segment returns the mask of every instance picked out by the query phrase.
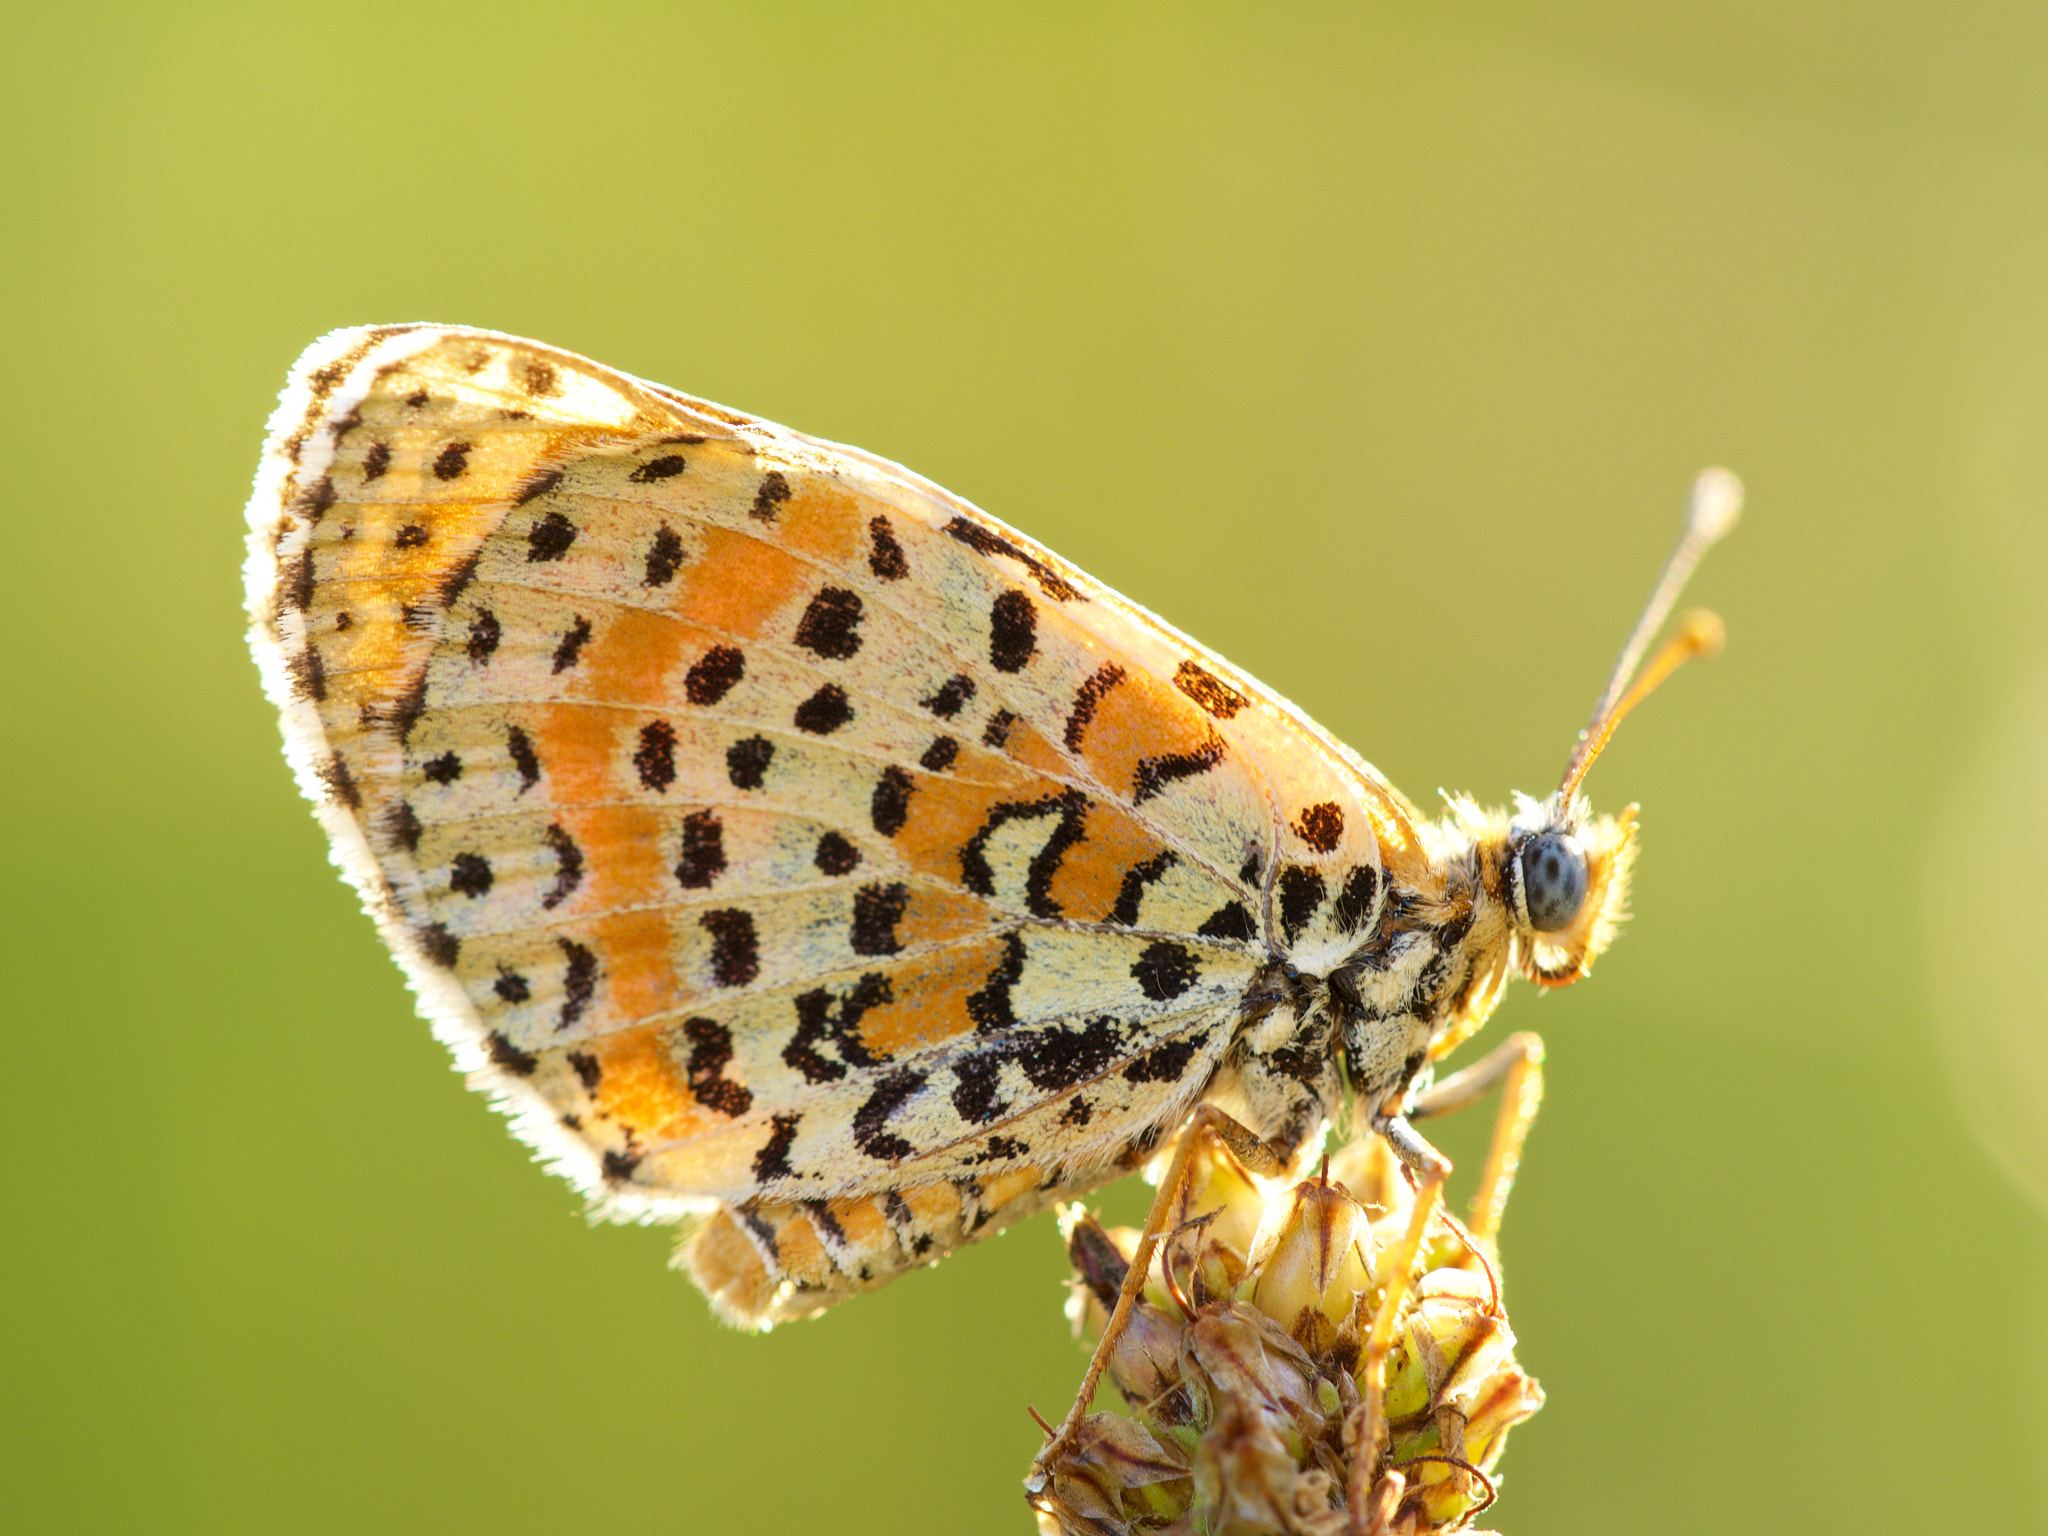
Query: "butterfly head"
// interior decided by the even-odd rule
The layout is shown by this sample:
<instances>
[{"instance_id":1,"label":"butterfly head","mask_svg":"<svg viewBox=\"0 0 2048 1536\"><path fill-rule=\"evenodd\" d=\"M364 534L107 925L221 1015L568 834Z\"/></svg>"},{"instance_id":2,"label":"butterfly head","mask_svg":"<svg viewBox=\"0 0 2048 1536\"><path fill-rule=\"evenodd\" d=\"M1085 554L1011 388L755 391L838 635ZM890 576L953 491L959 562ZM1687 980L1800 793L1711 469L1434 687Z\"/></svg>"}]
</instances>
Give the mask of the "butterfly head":
<instances>
[{"instance_id":1,"label":"butterfly head","mask_svg":"<svg viewBox=\"0 0 2048 1536\"><path fill-rule=\"evenodd\" d=\"M1628 884L1636 847L1636 806L1630 805L1617 816L1595 816L1581 796L1539 802L1520 796L1492 862L1498 872L1499 894L1513 934L1513 953L1524 976L1548 988L1578 979L1609 944L1626 914Z\"/></svg>"}]
</instances>

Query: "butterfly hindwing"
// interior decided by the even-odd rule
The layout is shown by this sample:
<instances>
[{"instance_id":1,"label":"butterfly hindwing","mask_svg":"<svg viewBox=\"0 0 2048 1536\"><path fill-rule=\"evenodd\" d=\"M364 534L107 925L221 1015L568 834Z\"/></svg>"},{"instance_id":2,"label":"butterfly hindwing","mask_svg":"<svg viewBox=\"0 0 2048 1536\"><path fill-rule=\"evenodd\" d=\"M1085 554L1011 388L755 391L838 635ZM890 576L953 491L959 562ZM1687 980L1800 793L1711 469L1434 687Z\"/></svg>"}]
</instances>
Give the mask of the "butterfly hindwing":
<instances>
[{"instance_id":1,"label":"butterfly hindwing","mask_svg":"<svg viewBox=\"0 0 2048 1536\"><path fill-rule=\"evenodd\" d=\"M736 1207L714 1239L786 1276L780 1316L881 1278L1059 1193L1102 1182L1181 1118L1224 1059L1242 998L1270 954L1350 941L1378 910L1381 848L1416 849L1406 807L1370 770L1252 682L1029 541L908 472L513 338L435 326L336 332L302 359L279 409L251 513L250 596L258 661L285 715L288 747L338 852L460 1061L514 1110L518 1130L617 1215ZM759 1295L729 1309L758 1321Z\"/></svg>"}]
</instances>

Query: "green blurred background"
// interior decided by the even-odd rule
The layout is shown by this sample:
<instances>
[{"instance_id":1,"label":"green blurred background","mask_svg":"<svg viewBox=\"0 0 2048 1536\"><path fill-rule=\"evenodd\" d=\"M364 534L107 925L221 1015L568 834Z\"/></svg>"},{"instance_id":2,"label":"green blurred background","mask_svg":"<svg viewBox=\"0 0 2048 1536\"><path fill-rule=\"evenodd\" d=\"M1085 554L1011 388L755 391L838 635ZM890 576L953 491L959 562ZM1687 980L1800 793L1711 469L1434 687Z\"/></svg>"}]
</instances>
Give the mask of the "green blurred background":
<instances>
[{"instance_id":1,"label":"green blurred background","mask_svg":"<svg viewBox=\"0 0 2048 1536\"><path fill-rule=\"evenodd\" d=\"M1589 783L1598 804L1645 806L1636 920L1593 982L1543 1001L1518 988L1495 1025L1545 1031L1552 1086L1505 1232L1512 1313L1551 1405L1515 1437L1494 1522L1510 1533L2048 1529L2048 879L2048 11L2032 0L1090 7L598 4L14 6L0 47L7 599L0 607L0 948L9 1049L0 1481L14 1530L1025 1532L1017 1477L1083 1358L1065 1337L1057 1235L1042 1219L826 1318L753 1340L717 1328L652 1231L592 1229L446 1067L291 784L241 636L241 512L269 404L299 349L337 324L435 318L525 334L916 466L1166 615L1300 702L1411 793L1548 791L1706 462L1743 472L1751 510L1692 594L1726 614L1732 642L1633 719Z\"/></svg>"}]
</instances>

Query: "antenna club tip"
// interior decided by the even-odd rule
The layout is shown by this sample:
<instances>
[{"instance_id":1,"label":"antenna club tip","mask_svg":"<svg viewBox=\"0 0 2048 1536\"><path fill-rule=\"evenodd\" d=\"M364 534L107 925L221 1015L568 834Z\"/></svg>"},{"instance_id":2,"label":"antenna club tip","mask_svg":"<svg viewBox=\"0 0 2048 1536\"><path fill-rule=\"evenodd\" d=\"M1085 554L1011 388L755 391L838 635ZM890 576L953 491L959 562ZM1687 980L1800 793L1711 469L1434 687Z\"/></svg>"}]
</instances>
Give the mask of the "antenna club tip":
<instances>
[{"instance_id":1,"label":"antenna club tip","mask_svg":"<svg viewBox=\"0 0 2048 1536\"><path fill-rule=\"evenodd\" d=\"M1695 479L1688 510L1688 524L1705 542L1713 542L1726 535L1739 520L1744 498L1744 489L1740 478L1726 468L1712 467L1702 471Z\"/></svg>"},{"instance_id":2,"label":"antenna club tip","mask_svg":"<svg viewBox=\"0 0 2048 1536\"><path fill-rule=\"evenodd\" d=\"M1708 609L1691 610L1683 616L1680 622L1681 635L1692 654L1705 658L1717 655L1724 649L1726 641L1726 625L1718 614Z\"/></svg>"}]
</instances>

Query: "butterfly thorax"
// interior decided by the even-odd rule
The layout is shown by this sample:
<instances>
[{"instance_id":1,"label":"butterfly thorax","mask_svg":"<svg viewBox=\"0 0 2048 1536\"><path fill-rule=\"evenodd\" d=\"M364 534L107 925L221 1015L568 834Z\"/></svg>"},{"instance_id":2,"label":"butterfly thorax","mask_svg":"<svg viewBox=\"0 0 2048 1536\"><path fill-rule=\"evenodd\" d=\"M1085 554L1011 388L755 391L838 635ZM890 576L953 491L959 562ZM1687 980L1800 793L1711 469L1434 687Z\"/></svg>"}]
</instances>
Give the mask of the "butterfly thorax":
<instances>
[{"instance_id":1,"label":"butterfly thorax","mask_svg":"<svg viewBox=\"0 0 2048 1536\"><path fill-rule=\"evenodd\" d=\"M1615 817L1594 817L1581 799L1564 806L1521 798L1513 812L1483 809L1464 798L1453 799L1441 819L1418 826L1421 857L1402 859L1397 848L1382 849L1386 888L1377 920L1354 948L1320 977L1279 959L1266 977L1272 1009L1288 1022L1261 1018L1246 1030L1247 1055L1261 1051L1299 1060L1315 1042L1341 1060L1349 1086L1362 1104L1397 1108L1429 1081L1435 1065L1483 1026L1499 1002L1509 977L1519 972L1543 987L1563 985L1586 973L1625 915L1628 876L1634 850L1634 807ZM1581 898L1571 922L1553 932L1537 928L1523 884L1523 862L1540 841L1563 841L1585 859Z\"/></svg>"}]
</instances>

